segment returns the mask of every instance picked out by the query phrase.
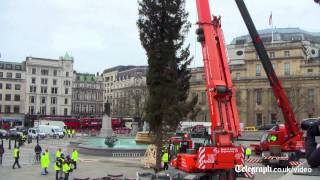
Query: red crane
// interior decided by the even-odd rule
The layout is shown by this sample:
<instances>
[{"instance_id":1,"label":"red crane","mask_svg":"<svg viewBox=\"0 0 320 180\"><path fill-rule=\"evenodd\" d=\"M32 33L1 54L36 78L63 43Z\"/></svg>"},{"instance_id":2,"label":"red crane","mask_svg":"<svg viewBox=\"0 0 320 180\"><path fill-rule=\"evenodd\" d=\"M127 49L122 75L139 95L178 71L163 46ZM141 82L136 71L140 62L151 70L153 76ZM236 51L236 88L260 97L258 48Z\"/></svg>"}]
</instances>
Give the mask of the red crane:
<instances>
[{"instance_id":1,"label":"red crane","mask_svg":"<svg viewBox=\"0 0 320 180\"><path fill-rule=\"evenodd\" d=\"M282 112L284 118L285 124L279 124L270 130L266 132L261 141L259 145L252 145L255 151L264 153L264 164L270 164L270 156L274 157L273 158L272 162L279 165L279 163L283 166L288 166L289 162L289 157L304 148L303 132L300 129L289 101L279 79L278 78L274 70L271 62L264 45L257 31L243 0L236 0L236 3L243 19L246 25L250 35L255 48L260 58L259 58L262 64L268 79L272 88L273 93ZM284 156L288 157L287 159L279 158L279 156ZM273 137L272 136L276 137L273 142L269 137Z\"/></svg>"},{"instance_id":2,"label":"red crane","mask_svg":"<svg viewBox=\"0 0 320 180\"><path fill-rule=\"evenodd\" d=\"M234 93L235 93L233 86L226 54L226 49L224 43L223 34L221 28L220 18L215 16L212 19L208 0L196 0L198 15L198 25L199 27L196 32L198 36L198 40L201 44L203 57L208 101L210 111L211 127L210 146L200 146L197 150L190 153L181 153L177 154L177 157L170 163L175 167L186 172L200 172L207 173L208 179L212 178L225 179L235 179L235 174L234 169L236 165L242 165L244 162L243 148L234 144L233 142L240 134L240 126Z\"/></svg>"}]
</instances>

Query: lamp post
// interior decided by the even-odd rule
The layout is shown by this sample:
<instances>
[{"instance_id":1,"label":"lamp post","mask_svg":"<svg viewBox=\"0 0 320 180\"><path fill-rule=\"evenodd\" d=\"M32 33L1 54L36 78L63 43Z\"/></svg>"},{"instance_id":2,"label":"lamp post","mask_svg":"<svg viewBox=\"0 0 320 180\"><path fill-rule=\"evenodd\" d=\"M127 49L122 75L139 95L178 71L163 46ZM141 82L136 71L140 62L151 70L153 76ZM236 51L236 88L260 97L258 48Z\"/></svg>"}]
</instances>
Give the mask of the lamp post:
<instances>
[{"instance_id":1,"label":"lamp post","mask_svg":"<svg viewBox=\"0 0 320 180\"><path fill-rule=\"evenodd\" d=\"M40 114L39 110L37 114L38 128L38 133L40 130L39 131L40 120ZM39 142L39 134L37 134L37 145Z\"/></svg>"}]
</instances>

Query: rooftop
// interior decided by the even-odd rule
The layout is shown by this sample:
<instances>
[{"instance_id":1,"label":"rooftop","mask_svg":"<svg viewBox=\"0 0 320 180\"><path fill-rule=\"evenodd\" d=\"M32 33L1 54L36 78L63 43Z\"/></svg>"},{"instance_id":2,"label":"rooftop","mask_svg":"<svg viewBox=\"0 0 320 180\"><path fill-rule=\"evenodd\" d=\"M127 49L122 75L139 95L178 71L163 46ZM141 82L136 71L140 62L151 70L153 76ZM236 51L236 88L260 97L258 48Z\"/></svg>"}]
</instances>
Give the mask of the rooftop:
<instances>
[{"instance_id":1,"label":"rooftop","mask_svg":"<svg viewBox=\"0 0 320 180\"><path fill-rule=\"evenodd\" d=\"M25 69L25 64L23 63L14 62L0 61L0 69L11 70L15 70L24 71Z\"/></svg>"}]
</instances>

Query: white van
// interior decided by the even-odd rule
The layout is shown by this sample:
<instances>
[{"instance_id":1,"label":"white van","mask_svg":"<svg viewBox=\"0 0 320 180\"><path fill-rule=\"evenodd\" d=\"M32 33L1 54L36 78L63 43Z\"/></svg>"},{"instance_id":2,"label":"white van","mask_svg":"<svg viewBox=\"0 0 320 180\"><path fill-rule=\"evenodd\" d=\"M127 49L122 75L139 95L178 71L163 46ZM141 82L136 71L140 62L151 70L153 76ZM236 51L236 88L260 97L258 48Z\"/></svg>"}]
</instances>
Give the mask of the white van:
<instances>
[{"instance_id":1,"label":"white van","mask_svg":"<svg viewBox=\"0 0 320 180\"><path fill-rule=\"evenodd\" d=\"M41 131L37 128L29 128L28 131L28 136L32 136L30 137L35 138L38 136L41 138L45 138L46 134L42 132L39 132Z\"/></svg>"},{"instance_id":2,"label":"white van","mask_svg":"<svg viewBox=\"0 0 320 180\"><path fill-rule=\"evenodd\" d=\"M44 133L49 136L53 137L57 137L62 138L64 137L63 129L57 126L43 125L39 125L39 128L40 132Z\"/></svg>"}]
</instances>

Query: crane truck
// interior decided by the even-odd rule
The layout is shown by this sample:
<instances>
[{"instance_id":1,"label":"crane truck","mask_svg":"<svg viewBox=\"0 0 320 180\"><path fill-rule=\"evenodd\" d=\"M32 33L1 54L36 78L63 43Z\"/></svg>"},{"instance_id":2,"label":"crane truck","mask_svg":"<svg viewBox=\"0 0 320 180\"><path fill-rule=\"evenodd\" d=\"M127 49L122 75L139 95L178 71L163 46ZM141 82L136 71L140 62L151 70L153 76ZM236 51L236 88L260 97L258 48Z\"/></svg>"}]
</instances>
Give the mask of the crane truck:
<instances>
[{"instance_id":1,"label":"crane truck","mask_svg":"<svg viewBox=\"0 0 320 180\"><path fill-rule=\"evenodd\" d=\"M285 167L290 166L297 165L296 161L299 153L303 153L304 149L304 144L303 133L298 124L291 106L288 98L282 85L275 72L262 40L259 35L254 24L250 15L243 1L244 0L236 0L236 3L243 19L246 25L252 40L254 46L264 69L277 102L277 103L281 110L284 118L284 124L278 124L271 129L265 132L260 141L260 144L255 144L251 145L256 153L262 153L262 163L265 165L280 166ZM270 137L274 137L273 139Z\"/></svg>"}]
</instances>

